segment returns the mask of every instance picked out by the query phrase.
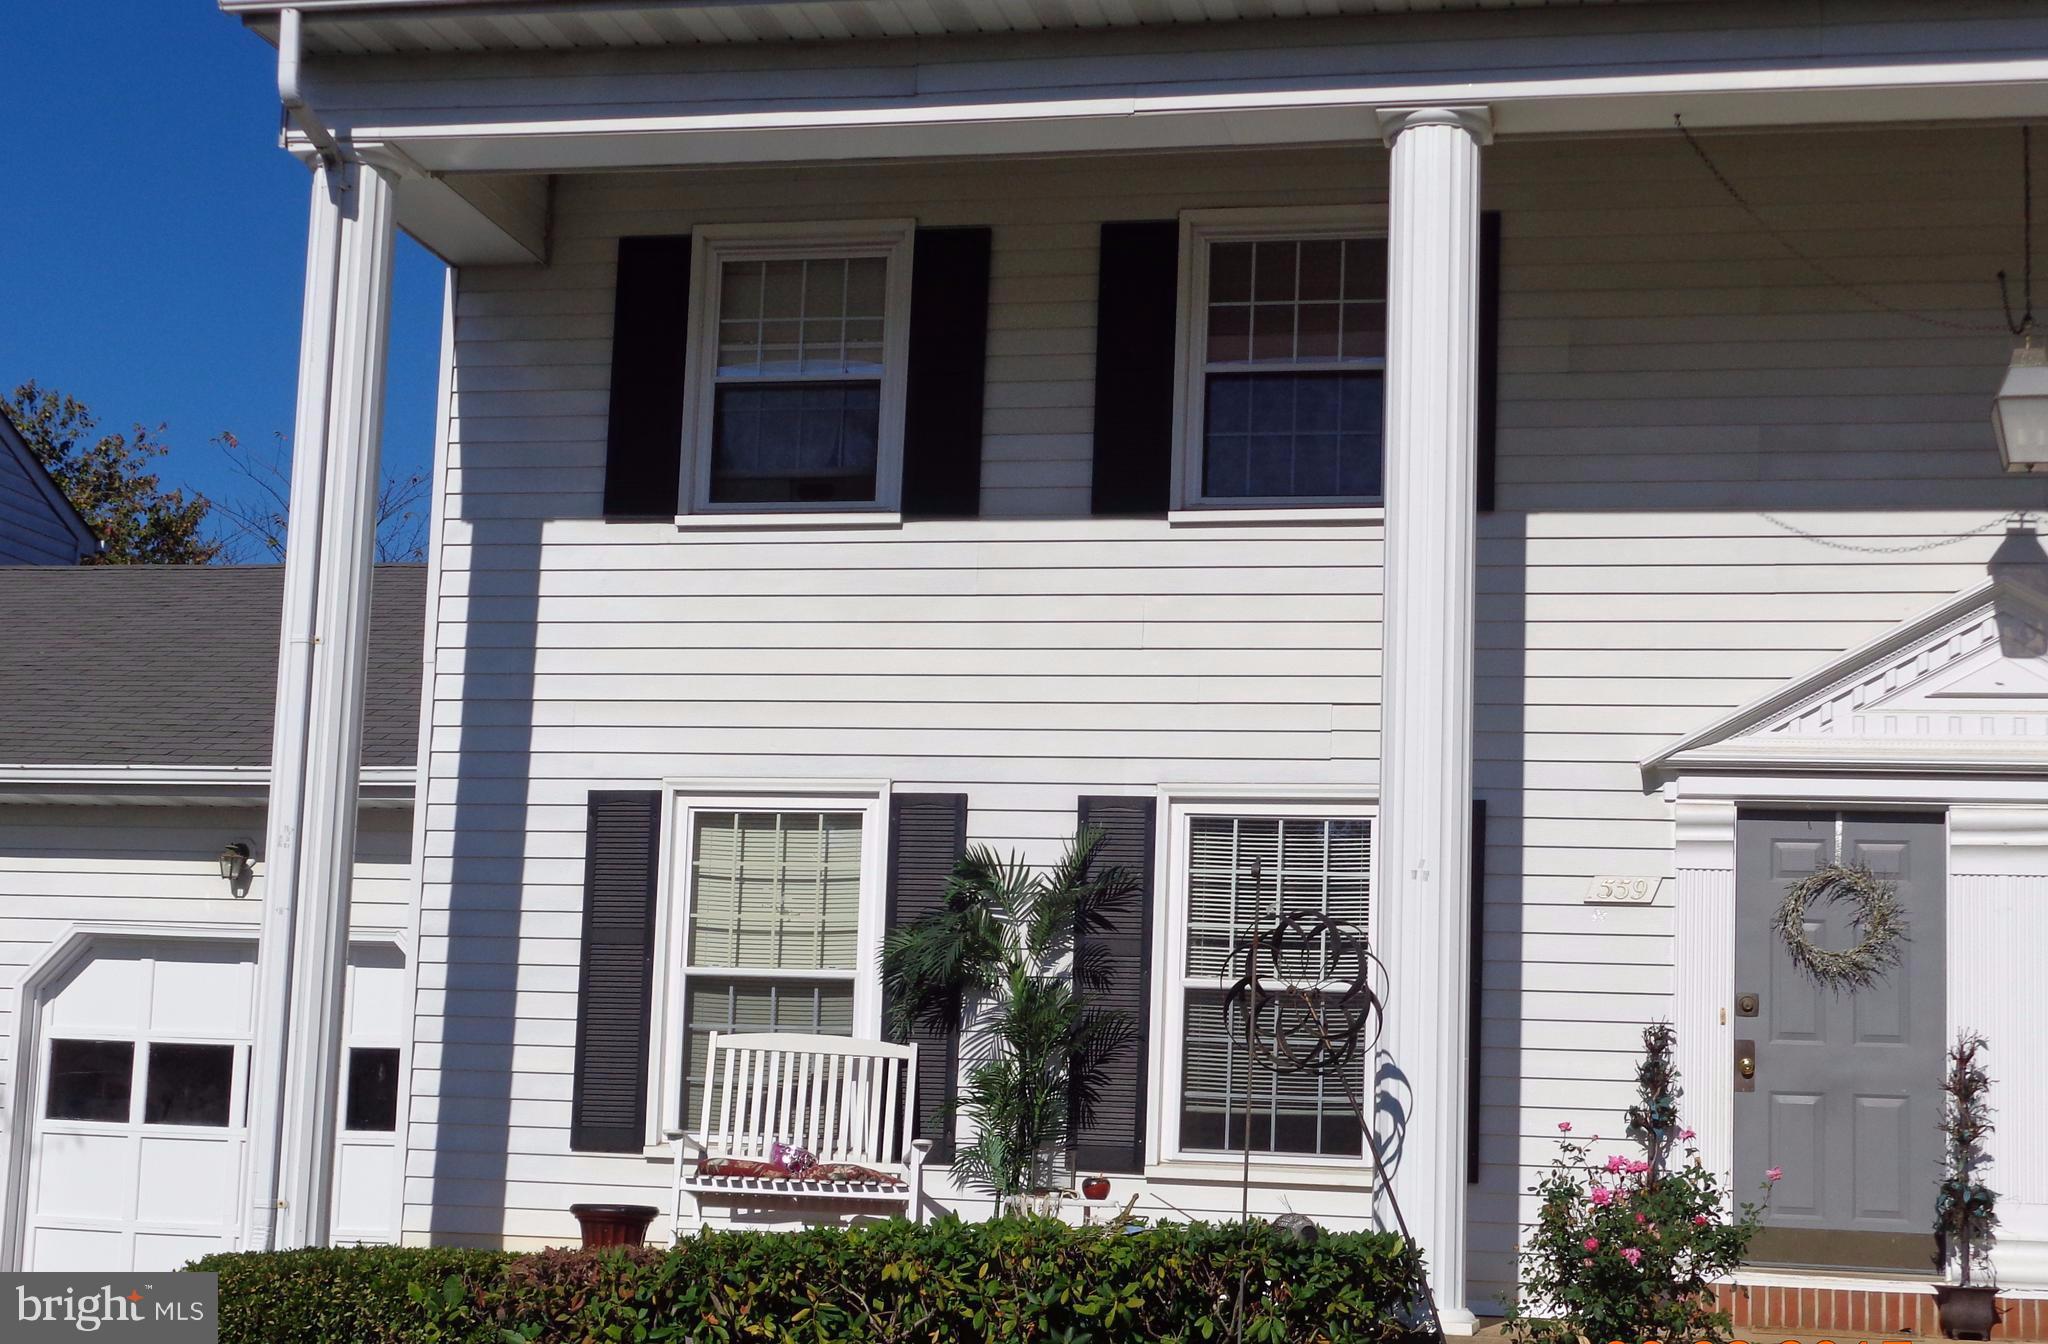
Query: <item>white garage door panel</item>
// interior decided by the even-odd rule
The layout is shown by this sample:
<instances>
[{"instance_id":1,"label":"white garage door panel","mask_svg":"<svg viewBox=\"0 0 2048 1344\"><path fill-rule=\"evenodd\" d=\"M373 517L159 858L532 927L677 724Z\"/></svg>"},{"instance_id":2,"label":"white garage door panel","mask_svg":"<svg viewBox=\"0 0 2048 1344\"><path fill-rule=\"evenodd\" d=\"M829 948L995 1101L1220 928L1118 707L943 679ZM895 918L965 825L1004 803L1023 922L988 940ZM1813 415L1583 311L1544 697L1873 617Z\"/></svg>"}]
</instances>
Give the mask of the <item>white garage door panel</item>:
<instances>
[{"instance_id":1,"label":"white garage door panel","mask_svg":"<svg viewBox=\"0 0 2048 1344\"><path fill-rule=\"evenodd\" d=\"M74 971L55 998L46 1001L44 1021L47 1033L61 1036L134 1035L147 1020L147 958L134 949L103 952Z\"/></svg>"},{"instance_id":2,"label":"white garage door panel","mask_svg":"<svg viewBox=\"0 0 2048 1344\"><path fill-rule=\"evenodd\" d=\"M254 963L248 954L222 947L175 959L159 958L154 965L150 1021L152 1030L159 1035L242 1040L251 1035Z\"/></svg>"},{"instance_id":3,"label":"white garage door panel","mask_svg":"<svg viewBox=\"0 0 2048 1344\"><path fill-rule=\"evenodd\" d=\"M41 1135L36 1156L39 1193L35 1212L48 1217L124 1221L133 1216L136 1156L133 1142L123 1135L46 1132Z\"/></svg>"},{"instance_id":4,"label":"white garage door panel","mask_svg":"<svg viewBox=\"0 0 2048 1344\"><path fill-rule=\"evenodd\" d=\"M140 1141L141 1156L135 1216L139 1223L193 1225L215 1228L233 1223L239 1214L239 1185L244 1145L208 1139L167 1138L144 1134Z\"/></svg>"},{"instance_id":5,"label":"white garage door panel","mask_svg":"<svg viewBox=\"0 0 2048 1344\"><path fill-rule=\"evenodd\" d=\"M107 1229L96 1230L43 1226L33 1228L28 1247L28 1267L40 1271L71 1272L94 1272L106 1270L108 1266L126 1262L128 1254L125 1232Z\"/></svg>"},{"instance_id":6,"label":"white garage door panel","mask_svg":"<svg viewBox=\"0 0 2048 1344\"><path fill-rule=\"evenodd\" d=\"M205 1255L233 1249L231 1239L223 1236L204 1236L138 1231L134 1237L133 1268L139 1272L155 1272L176 1270Z\"/></svg>"}]
</instances>

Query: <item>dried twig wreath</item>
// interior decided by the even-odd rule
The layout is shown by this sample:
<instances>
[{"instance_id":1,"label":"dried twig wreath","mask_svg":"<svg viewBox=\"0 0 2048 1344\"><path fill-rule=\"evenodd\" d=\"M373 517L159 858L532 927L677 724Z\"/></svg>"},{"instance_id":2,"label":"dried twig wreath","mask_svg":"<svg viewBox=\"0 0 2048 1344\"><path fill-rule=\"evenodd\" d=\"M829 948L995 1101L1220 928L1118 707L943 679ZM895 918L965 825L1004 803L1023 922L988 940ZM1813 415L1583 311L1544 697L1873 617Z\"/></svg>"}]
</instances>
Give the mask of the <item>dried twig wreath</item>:
<instances>
[{"instance_id":1,"label":"dried twig wreath","mask_svg":"<svg viewBox=\"0 0 2048 1344\"><path fill-rule=\"evenodd\" d=\"M1901 944L1907 936L1907 922L1893 886L1876 877L1868 867L1831 863L1790 887L1772 923L1796 966L1821 983L1838 990L1868 988L1887 970L1903 960ZM1856 946L1841 950L1819 947L1806 938L1806 913L1816 901L1848 901L1855 909L1852 922L1862 936Z\"/></svg>"}]
</instances>

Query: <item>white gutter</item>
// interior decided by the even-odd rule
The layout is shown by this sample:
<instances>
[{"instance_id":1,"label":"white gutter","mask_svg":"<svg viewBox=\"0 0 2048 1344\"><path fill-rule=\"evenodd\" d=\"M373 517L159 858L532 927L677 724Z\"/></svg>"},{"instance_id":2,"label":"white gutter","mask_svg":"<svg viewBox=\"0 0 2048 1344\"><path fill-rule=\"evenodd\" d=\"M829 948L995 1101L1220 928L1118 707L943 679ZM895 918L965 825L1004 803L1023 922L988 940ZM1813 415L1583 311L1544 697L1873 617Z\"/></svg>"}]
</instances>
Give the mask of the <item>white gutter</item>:
<instances>
[{"instance_id":1,"label":"white gutter","mask_svg":"<svg viewBox=\"0 0 2048 1344\"><path fill-rule=\"evenodd\" d=\"M331 166L341 161L340 143L305 100L301 87L303 45L301 10L296 7L286 7L279 12L277 80L278 96L285 110L313 145L323 160Z\"/></svg>"}]
</instances>

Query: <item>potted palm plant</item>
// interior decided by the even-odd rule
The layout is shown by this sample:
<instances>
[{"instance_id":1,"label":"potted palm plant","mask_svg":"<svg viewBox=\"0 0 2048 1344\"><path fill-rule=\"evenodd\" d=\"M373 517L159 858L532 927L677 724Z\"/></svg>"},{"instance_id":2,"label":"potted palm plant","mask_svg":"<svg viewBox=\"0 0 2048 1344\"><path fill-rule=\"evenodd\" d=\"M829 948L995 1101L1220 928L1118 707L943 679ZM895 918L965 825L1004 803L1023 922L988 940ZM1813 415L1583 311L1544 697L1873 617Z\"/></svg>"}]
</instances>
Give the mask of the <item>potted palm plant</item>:
<instances>
[{"instance_id":1,"label":"potted palm plant","mask_svg":"<svg viewBox=\"0 0 2048 1344\"><path fill-rule=\"evenodd\" d=\"M1103 833L1083 828L1052 867L1037 872L1014 854L1005 860L983 845L969 848L949 878L944 908L893 931L883 942L882 973L893 1029L967 1030L962 1055L971 1061L964 1085L947 1110L967 1113L976 1135L954 1157L954 1174L993 1195L999 1209L1019 1208L1024 1196L1045 1187L1050 1164L1064 1148L1072 1125L1088 1120L1112 1059L1135 1030L1128 1015L1089 1002L1108 971L1095 947L1080 943L1078 935L1107 929L1116 911L1133 897L1137 883L1125 869L1097 865Z\"/></svg>"},{"instance_id":2,"label":"potted palm plant","mask_svg":"<svg viewBox=\"0 0 2048 1344\"><path fill-rule=\"evenodd\" d=\"M1945 1138L1944 1177L1937 1195L1935 1232L1944 1262L1951 1268L1955 1281L1934 1285L1943 1335L1953 1339L1985 1340L1998 1319L1995 1284L1974 1281L1974 1270L1989 1267L1988 1255L1995 1238L1997 1194L1981 1178L1990 1160L1984 1149L1984 1140L1993 1130L1987 1098L1990 1081L1978 1057L1987 1046L1981 1035L1961 1033L1948 1055L1942 1130Z\"/></svg>"}]
</instances>

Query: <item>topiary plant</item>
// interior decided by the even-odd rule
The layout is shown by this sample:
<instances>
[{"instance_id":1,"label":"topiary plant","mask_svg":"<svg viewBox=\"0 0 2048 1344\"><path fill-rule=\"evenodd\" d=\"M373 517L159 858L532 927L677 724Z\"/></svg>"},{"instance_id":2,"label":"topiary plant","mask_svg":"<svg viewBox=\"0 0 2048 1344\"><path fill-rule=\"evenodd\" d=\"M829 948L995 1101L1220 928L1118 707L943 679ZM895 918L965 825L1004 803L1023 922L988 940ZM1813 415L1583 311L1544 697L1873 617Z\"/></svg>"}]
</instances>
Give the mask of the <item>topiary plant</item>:
<instances>
[{"instance_id":1,"label":"topiary plant","mask_svg":"<svg viewBox=\"0 0 2048 1344\"><path fill-rule=\"evenodd\" d=\"M1954 1269L1957 1283L1970 1286L1976 1266L1988 1269L1989 1252L1995 1240L1997 1194L1980 1177L1990 1160L1983 1142L1994 1130L1987 1098L1990 1081L1978 1057L1987 1048L1983 1036L1964 1031L1949 1052L1941 1128L1945 1138L1944 1177L1937 1193L1935 1230L1944 1262Z\"/></svg>"}]
</instances>

